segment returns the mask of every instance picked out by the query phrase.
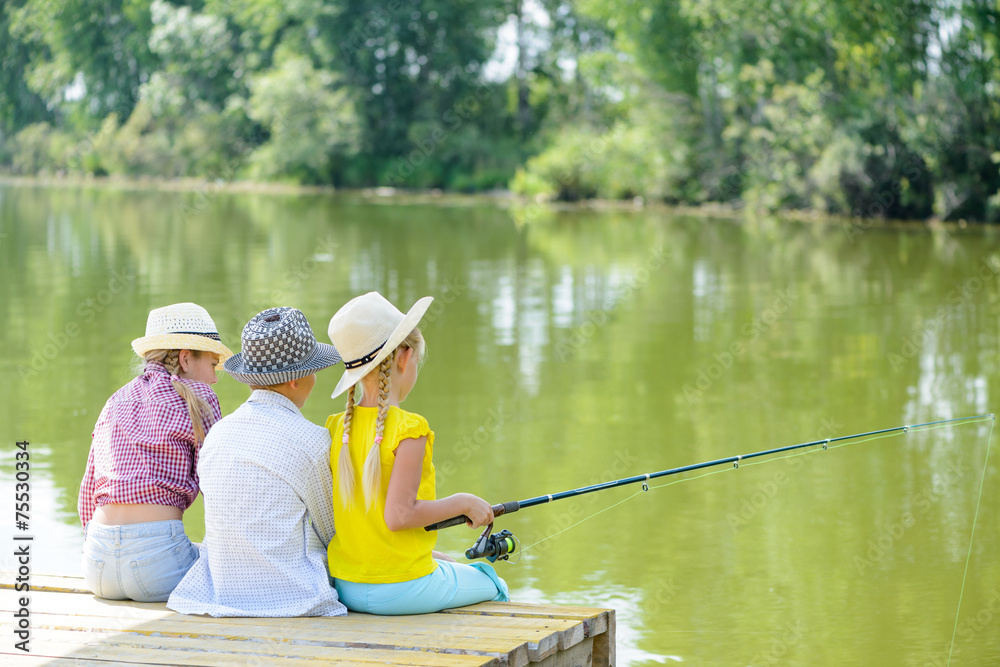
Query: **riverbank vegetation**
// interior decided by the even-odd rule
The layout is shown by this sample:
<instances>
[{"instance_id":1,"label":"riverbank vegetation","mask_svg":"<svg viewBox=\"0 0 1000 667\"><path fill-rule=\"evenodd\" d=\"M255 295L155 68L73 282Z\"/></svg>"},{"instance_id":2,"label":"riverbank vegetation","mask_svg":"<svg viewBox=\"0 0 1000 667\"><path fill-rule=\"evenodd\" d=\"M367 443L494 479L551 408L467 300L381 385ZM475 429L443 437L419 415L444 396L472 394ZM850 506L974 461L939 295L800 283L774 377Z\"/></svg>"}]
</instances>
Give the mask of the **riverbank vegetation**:
<instances>
[{"instance_id":1,"label":"riverbank vegetation","mask_svg":"<svg viewBox=\"0 0 1000 667\"><path fill-rule=\"evenodd\" d=\"M251 0L13 0L0 5L0 169L10 174L255 180L343 187L438 188L466 192L509 188L526 196L570 201L591 198L634 199L689 205L720 204L760 212L805 209L855 217L1000 222L1000 9L986 0L889 0L883 3L695 0L635 2L535 0L389 0L385 3Z\"/></svg>"}]
</instances>

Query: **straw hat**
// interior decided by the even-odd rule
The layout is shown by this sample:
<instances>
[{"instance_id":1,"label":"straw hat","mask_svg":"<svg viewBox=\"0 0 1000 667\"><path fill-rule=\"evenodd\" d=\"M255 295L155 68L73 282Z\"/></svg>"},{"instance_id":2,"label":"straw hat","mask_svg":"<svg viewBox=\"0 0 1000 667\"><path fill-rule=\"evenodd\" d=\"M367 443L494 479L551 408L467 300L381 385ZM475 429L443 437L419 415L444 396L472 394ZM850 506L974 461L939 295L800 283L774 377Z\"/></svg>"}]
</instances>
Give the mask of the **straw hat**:
<instances>
[{"instance_id":1,"label":"straw hat","mask_svg":"<svg viewBox=\"0 0 1000 667\"><path fill-rule=\"evenodd\" d=\"M185 349L205 351L219 354L221 362L231 357L233 353L229 348L222 344L215 323L204 308L194 303L179 303L151 310L149 314L146 327L146 335L132 341L132 347L138 356L143 357L151 350L174 350Z\"/></svg>"},{"instance_id":2,"label":"straw hat","mask_svg":"<svg viewBox=\"0 0 1000 667\"><path fill-rule=\"evenodd\" d=\"M241 337L243 349L224 364L224 370L240 382L251 385L270 386L307 376L340 362L341 358L333 345L317 342L304 314L295 308L279 307L265 310L253 317L244 328Z\"/></svg>"},{"instance_id":3,"label":"straw hat","mask_svg":"<svg viewBox=\"0 0 1000 667\"><path fill-rule=\"evenodd\" d=\"M386 358L409 334L417 325L433 301L433 297L424 297L418 300L405 315L377 292L371 292L348 301L331 319L328 331L331 340L344 357L345 371L330 398L335 398L359 381Z\"/></svg>"}]
</instances>

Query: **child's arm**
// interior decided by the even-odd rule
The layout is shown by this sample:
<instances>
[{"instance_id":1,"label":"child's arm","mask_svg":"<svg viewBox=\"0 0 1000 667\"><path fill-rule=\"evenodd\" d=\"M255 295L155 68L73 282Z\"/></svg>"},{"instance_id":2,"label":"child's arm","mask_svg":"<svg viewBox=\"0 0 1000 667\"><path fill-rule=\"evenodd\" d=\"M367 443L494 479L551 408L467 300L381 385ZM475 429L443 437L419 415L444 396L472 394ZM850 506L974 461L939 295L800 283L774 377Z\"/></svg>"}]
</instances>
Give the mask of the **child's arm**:
<instances>
[{"instance_id":1,"label":"child's arm","mask_svg":"<svg viewBox=\"0 0 1000 667\"><path fill-rule=\"evenodd\" d=\"M472 528L482 526L493 521L493 512L489 503L471 494L460 493L437 500L422 500L417 498L426 446L426 435L419 438L408 438L401 440L395 451L395 458L387 492L384 516L387 527L393 531L422 527L459 515L466 515Z\"/></svg>"}]
</instances>

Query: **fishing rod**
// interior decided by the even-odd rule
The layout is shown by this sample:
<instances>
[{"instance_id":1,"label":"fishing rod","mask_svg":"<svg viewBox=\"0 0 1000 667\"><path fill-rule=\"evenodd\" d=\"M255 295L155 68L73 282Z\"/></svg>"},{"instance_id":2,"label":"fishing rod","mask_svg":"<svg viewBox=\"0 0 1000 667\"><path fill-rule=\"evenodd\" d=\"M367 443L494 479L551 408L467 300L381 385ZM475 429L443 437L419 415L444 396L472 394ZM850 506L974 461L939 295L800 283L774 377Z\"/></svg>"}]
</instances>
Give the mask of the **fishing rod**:
<instances>
[{"instance_id":1,"label":"fishing rod","mask_svg":"<svg viewBox=\"0 0 1000 667\"><path fill-rule=\"evenodd\" d=\"M522 509L563 499L641 482L646 489L649 480L731 463L737 468L745 460L812 447L820 446L825 450L832 443L920 428L996 417L991 414L978 415L900 426L850 435L818 440L740 455L730 456L710 461L630 477L522 500L503 503L492 506L494 517L512 513ZM490 523L475 544L466 551L466 556L469 560L485 557L492 562L498 560L507 560L515 548L514 536L507 529L496 534L490 534L494 523ZM427 532L467 523L467 517L461 515L426 526Z\"/></svg>"}]
</instances>

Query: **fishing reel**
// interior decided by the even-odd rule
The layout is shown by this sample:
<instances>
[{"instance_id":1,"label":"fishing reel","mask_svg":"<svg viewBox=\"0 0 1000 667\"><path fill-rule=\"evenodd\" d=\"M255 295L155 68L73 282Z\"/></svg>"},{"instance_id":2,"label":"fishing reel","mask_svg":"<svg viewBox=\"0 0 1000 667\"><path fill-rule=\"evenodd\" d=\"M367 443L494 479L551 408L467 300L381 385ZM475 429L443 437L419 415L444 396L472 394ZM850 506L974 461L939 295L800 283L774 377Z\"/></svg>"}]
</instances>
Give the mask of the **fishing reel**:
<instances>
[{"instance_id":1,"label":"fishing reel","mask_svg":"<svg viewBox=\"0 0 1000 667\"><path fill-rule=\"evenodd\" d=\"M516 550L516 539L510 531L506 529L496 534L490 534L494 524L490 523L472 547L465 552L466 558L472 560L484 557L492 563L498 560L508 560L511 553Z\"/></svg>"}]
</instances>

